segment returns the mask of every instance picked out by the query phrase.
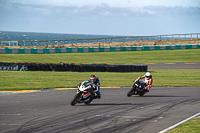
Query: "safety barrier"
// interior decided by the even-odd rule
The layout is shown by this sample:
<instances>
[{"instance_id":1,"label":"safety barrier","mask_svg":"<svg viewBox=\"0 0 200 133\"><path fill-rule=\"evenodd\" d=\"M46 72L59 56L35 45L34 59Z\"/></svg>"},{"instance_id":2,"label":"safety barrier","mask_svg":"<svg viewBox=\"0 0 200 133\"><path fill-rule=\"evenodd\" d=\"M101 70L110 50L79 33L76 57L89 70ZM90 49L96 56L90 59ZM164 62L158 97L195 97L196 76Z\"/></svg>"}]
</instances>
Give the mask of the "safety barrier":
<instances>
[{"instance_id":1,"label":"safety barrier","mask_svg":"<svg viewBox=\"0 0 200 133\"><path fill-rule=\"evenodd\" d=\"M124 51L136 51L153 50L164 50L181 49L196 49L200 48L200 44L182 44L180 45L160 45L142 46L128 46L110 47L92 47L74 48L21 48L17 49L7 48L0 48L0 54L41 54L58 53L79 53L96 52L107 52Z\"/></svg>"},{"instance_id":2,"label":"safety barrier","mask_svg":"<svg viewBox=\"0 0 200 133\"><path fill-rule=\"evenodd\" d=\"M40 64L34 63L6 63L0 62L0 70L20 71L63 71L82 72L146 72L148 68L148 66L146 65L141 65L123 64L83 64L77 65L73 63L69 63L51 64L44 64L38 63Z\"/></svg>"},{"instance_id":3,"label":"safety barrier","mask_svg":"<svg viewBox=\"0 0 200 133\"><path fill-rule=\"evenodd\" d=\"M62 46L70 44L72 44L76 46L79 44L90 44L90 43L94 44L98 44L100 48L100 46L101 44L117 42L121 42L122 44L126 42L134 42L143 41L148 42L155 41L159 41L166 40L164 41L171 40L177 40L198 41L200 38L199 33L192 33L188 34L172 34L164 35L146 36L110 36L110 38L90 38L80 39L54 40L27 40L19 41L21 40L15 41L1 41L1 46L9 46L13 47L18 46L26 47L30 47L49 46L53 46L57 45L58 46Z\"/></svg>"}]
</instances>

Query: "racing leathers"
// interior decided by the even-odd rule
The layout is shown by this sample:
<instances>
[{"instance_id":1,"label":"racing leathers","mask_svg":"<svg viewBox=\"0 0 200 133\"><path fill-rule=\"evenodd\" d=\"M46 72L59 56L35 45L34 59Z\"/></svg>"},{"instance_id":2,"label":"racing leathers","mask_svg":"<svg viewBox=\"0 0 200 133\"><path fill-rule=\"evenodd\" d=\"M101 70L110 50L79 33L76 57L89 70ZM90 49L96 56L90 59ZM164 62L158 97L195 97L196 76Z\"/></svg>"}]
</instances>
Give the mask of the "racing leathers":
<instances>
[{"instance_id":1,"label":"racing leathers","mask_svg":"<svg viewBox=\"0 0 200 133\"><path fill-rule=\"evenodd\" d=\"M152 86L153 82L152 75L149 76L151 77L148 77L145 75L142 76L137 78L137 80L145 78L144 82L146 83L146 88L145 86L146 92L145 93L149 91Z\"/></svg>"},{"instance_id":2,"label":"racing leathers","mask_svg":"<svg viewBox=\"0 0 200 133\"><path fill-rule=\"evenodd\" d=\"M94 90L94 94L95 93L98 95L96 97L100 99L101 98L100 87L100 81L98 77L95 78L97 79L93 82L92 83L90 79L85 82L89 82L88 83L90 82L92 85Z\"/></svg>"}]
</instances>

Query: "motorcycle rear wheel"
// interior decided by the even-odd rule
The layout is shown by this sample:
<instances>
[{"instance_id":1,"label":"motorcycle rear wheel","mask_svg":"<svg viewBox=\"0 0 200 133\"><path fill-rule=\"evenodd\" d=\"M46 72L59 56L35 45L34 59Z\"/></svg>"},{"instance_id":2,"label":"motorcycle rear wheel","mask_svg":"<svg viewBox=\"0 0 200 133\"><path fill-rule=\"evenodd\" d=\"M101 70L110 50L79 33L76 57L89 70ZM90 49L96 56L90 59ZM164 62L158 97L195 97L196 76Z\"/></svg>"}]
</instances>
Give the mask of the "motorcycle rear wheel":
<instances>
[{"instance_id":1,"label":"motorcycle rear wheel","mask_svg":"<svg viewBox=\"0 0 200 133\"><path fill-rule=\"evenodd\" d=\"M86 105L89 105L93 100L93 98L90 98L89 101L85 102Z\"/></svg>"},{"instance_id":2,"label":"motorcycle rear wheel","mask_svg":"<svg viewBox=\"0 0 200 133\"><path fill-rule=\"evenodd\" d=\"M140 92L139 96L144 96L145 92L146 92L146 90L142 90L144 91Z\"/></svg>"},{"instance_id":3,"label":"motorcycle rear wheel","mask_svg":"<svg viewBox=\"0 0 200 133\"><path fill-rule=\"evenodd\" d=\"M139 96L143 96L145 94L141 93L140 92Z\"/></svg>"}]
</instances>

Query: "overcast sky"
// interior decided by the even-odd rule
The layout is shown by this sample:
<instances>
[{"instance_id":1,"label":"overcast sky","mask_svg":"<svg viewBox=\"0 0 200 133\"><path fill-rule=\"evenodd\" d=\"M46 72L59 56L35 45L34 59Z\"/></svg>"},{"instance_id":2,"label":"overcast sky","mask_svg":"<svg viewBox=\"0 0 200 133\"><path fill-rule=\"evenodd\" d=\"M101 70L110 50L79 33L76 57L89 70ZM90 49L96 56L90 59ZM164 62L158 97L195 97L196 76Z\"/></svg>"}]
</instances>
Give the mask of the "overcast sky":
<instances>
[{"instance_id":1,"label":"overcast sky","mask_svg":"<svg viewBox=\"0 0 200 133\"><path fill-rule=\"evenodd\" d=\"M16 31L35 32L56 33L79 34L87 34L110 35L132 35L130 36L139 35L156 35L194 33L200 33L200 0L0 0L0 31Z\"/></svg>"}]
</instances>

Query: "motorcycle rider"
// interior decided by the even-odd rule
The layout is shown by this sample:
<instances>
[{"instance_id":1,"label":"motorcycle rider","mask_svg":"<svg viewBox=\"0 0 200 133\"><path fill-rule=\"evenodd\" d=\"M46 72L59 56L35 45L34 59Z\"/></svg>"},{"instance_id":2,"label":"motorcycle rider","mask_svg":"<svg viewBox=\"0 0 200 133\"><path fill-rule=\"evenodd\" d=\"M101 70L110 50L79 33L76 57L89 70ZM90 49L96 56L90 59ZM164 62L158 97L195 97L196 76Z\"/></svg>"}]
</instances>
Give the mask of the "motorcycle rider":
<instances>
[{"instance_id":1,"label":"motorcycle rider","mask_svg":"<svg viewBox=\"0 0 200 133\"><path fill-rule=\"evenodd\" d=\"M90 82L92 85L95 91L91 90L93 91L90 92L92 97L95 97L95 92L97 94L97 98L100 99L101 98L100 87L100 82L99 78L94 75L89 76L91 77L85 82Z\"/></svg>"},{"instance_id":2,"label":"motorcycle rider","mask_svg":"<svg viewBox=\"0 0 200 133\"><path fill-rule=\"evenodd\" d=\"M144 82L146 83L146 88L145 86L146 91L145 90L144 95L147 91L148 93L149 91L152 86L153 82L152 75L151 76L150 72L147 72L146 74L137 78L137 80L145 78Z\"/></svg>"}]
</instances>

